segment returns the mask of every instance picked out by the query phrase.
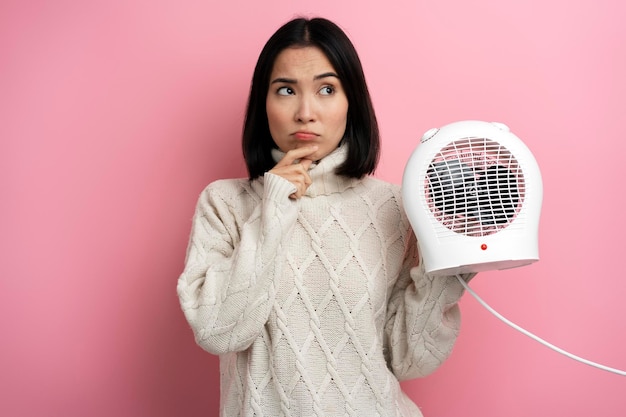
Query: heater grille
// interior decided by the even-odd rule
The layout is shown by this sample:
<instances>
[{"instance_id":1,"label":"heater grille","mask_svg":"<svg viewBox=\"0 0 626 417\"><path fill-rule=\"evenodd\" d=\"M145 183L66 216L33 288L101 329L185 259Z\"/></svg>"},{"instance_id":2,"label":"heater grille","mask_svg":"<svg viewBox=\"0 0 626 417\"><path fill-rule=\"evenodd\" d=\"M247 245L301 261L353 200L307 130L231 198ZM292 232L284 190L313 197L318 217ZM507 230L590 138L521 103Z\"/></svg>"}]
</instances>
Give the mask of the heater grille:
<instances>
[{"instance_id":1,"label":"heater grille","mask_svg":"<svg viewBox=\"0 0 626 417\"><path fill-rule=\"evenodd\" d=\"M425 174L425 184L426 204L436 220L453 232L471 236L487 236L507 227L517 216L521 208L526 193L523 173L517 160L509 151L498 142L484 138L464 138L450 143L439 150L432 159Z\"/></svg>"}]
</instances>

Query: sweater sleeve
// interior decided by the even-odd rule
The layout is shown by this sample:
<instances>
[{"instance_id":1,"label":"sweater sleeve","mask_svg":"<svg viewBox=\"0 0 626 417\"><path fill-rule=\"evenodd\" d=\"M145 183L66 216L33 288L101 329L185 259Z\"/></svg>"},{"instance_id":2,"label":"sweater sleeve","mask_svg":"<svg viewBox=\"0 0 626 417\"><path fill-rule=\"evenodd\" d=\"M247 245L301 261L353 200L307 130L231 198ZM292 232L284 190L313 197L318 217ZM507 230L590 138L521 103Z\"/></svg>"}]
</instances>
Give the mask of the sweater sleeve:
<instances>
[{"instance_id":1,"label":"sweater sleeve","mask_svg":"<svg viewBox=\"0 0 626 417\"><path fill-rule=\"evenodd\" d=\"M404 264L400 276L390 293L385 331L387 360L391 369L399 380L403 380L425 376L433 372L449 357L459 332L461 319L458 303L464 291L456 276L443 276L433 277L426 273L417 252L417 246L414 235L411 231ZM475 274L461 275L465 280L469 280Z\"/></svg>"},{"instance_id":2,"label":"sweater sleeve","mask_svg":"<svg viewBox=\"0 0 626 417\"><path fill-rule=\"evenodd\" d=\"M242 219L241 207L234 207L224 196L224 187L207 187L200 196L195 213L183 272L178 279L177 291L183 312L194 333L196 341L203 349L215 354L244 350L258 337L269 316L272 306L282 263L275 260L281 254L281 243L284 237L290 233L297 218L297 204L287 197L296 190L291 183L278 176L267 173L264 179L263 197L256 205L247 219Z\"/></svg>"}]
</instances>

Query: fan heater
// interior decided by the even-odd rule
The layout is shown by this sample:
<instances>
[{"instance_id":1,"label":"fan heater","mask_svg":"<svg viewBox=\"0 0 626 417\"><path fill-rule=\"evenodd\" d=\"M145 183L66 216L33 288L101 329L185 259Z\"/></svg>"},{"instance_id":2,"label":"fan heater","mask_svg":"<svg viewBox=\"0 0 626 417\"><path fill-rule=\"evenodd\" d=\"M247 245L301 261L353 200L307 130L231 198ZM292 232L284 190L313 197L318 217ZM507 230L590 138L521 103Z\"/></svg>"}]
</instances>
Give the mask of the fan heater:
<instances>
[{"instance_id":1,"label":"fan heater","mask_svg":"<svg viewBox=\"0 0 626 417\"><path fill-rule=\"evenodd\" d=\"M478 121L459 121L426 132L408 160L402 179L403 204L409 220L416 234L426 271L432 275L450 275L518 267L538 261L538 227L543 194L541 174L534 156L521 140L502 123Z\"/></svg>"}]
</instances>

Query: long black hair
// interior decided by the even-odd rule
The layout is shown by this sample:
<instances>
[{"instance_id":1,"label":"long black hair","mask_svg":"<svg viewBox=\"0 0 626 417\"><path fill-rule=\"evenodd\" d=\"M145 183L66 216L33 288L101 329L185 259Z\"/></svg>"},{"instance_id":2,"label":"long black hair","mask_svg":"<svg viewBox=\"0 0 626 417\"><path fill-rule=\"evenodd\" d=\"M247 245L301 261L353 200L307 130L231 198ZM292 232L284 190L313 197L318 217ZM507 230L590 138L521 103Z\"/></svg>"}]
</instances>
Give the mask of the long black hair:
<instances>
[{"instance_id":1,"label":"long black hair","mask_svg":"<svg viewBox=\"0 0 626 417\"><path fill-rule=\"evenodd\" d=\"M348 153L346 161L336 168L336 174L354 178L360 178L367 174L373 173L378 163L380 151L380 142L378 125L361 63L354 46L342 29L332 22L323 18L296 18L281 26L269 39L260 53L253 75L244 124L242 138L243 155L247 166L250 180L255 179L274 167L275 163L271 155L271 149L276 147L269 130L266 108L266 101L272 69L277 56L286 48L311 46L319 48L326 56L337 73L348 100L348 111L346 128L342 142L348 145Z\"/></svg>"}]
</instances>

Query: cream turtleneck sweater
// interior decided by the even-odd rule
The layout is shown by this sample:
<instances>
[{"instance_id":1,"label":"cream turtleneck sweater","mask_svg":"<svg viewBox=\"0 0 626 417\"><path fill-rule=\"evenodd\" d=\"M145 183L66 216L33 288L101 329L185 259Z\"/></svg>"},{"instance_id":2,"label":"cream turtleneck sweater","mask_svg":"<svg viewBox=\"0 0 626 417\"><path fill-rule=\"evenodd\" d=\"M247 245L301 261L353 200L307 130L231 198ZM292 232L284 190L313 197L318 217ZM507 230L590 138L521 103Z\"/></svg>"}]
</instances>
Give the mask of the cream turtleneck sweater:
<instances>
[{"instance_id":1,"label":"cream turtleneck sweater","mask_svg":"<svg viewBox=\"0 0 626 417\"><path fill-rule=\"evenodd\" d=\"M221 388L220 411L222 417L243 416L284 417L317 416L323 417L346 416L421 416L419 409L401 390L399 380L423 376L432 372L449 356L459 330L460 318L457 302L463 291L456 278L431 278L419 267L416 241L402 208L399 187L371 177L353 179L336 176L333 171L346 158L346 148L340 147L309 170L312 183L303 197L295 201L288 197L296 188L283 178L269 173L251 182L245 179L219 180L209 185L200 195L193 222L184 271L178 281L177 289L183 311L194 332L197 343L206 350L220 356Z\"/></svg>"}]
</instances>

